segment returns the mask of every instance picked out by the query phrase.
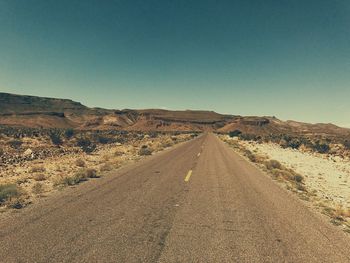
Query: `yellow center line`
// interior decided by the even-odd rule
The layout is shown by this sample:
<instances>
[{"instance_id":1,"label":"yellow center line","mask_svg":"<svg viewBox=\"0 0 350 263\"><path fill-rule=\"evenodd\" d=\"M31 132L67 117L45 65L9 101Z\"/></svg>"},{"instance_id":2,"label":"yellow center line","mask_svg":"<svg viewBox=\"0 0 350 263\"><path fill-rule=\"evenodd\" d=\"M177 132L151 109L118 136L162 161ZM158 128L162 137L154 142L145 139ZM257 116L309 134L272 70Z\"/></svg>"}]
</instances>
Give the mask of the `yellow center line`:
<instances>
[{"instance_id":1,"label":"yellow center line","mask_svg":"<svg viewBox=\"0 0 350 263\"><path fill-rule=\"evenodd\" d=\"M189 170L184 180L186 182L188 182L192 174L192 170Z\"/></svg>"}]
</instances>

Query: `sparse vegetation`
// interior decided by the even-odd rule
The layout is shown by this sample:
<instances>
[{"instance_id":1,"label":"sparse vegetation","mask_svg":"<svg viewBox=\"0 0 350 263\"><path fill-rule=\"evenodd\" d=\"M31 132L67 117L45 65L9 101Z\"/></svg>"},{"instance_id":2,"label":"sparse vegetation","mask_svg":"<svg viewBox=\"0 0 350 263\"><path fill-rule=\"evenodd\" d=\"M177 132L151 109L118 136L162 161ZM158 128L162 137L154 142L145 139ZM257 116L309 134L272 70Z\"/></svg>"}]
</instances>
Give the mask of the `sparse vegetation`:
<instances>
[{"instance_id":1,"label":"sparse vegetation","mask_svg":"<svg viewBox=\"0 0 350 263\"><path fill-rule=\"evenodd\" d=\"M74 136L74 129L70 128L68 129L66 129L64 133L65 138L69 140L70 139Z\"/></svg>"},{"instance_id":2,"label":"sparse vegetation","mask_svg":"<svg viewBox=\"0 0 350 263\"><path fill-rule=\"evenodd\" d=\"M28 204L24 197L21 195L17 196L16 196L7 200L5 204L6 204L7 207L15 209L20 209L24 207Z\"/></svg>"},{"instance_id":3,"label":"sparse vegetation","mask_svg":"<svg viewBox=\"0 0 350 263\"><path fill-rule=\"evenodd\" d=\"M33 173L41 172L41 173L46 171L46 168L45 167L40 165L36 165L36 166L31 167L30 172Z\"/></svg>"},{"instance_id":4,"label":"sparse vegetation","mask_svg":"<svg viewBox=\"0 0 350 263\"><path fill-rule=\"evenodd\" d=\"M76 166L81 167L85 167L86 164L85 161L80 158L78 159L76 159L75 164Z\"/></svg>"},{"instance_id":5,"label":"sparse vegetation","mask_svg":"<svg viewBox=\"0 0 350 263\"><path fill-rule=\"evenodd\" d=\"M125 152L120 150L116 150L114 153L115 156L121 156L125 154Z\"/></svg>"},{"instance_id":6,"label":"sparse vegetation","mask_svg":"<svg viewBox=\"0 0 350 263\"><path fill-rule=\"evenodd\" d=\"M295 136L284 134L277 134L261 135L242 133L237 135L238 132L231 133L233 134L229 133L229 137L239 137L239 139L246 141L269 142L277 143L283 148L287 148L298 149L302 146L310 150L310 151L314 151L322 154L329 153L331 148L330 147L330 139L324 139L326 138L320 139L314 138L312 139L305 136ZM350 149L350 141L348 144L346 140L342 142L346 149Z\"/></svg>"},{"instance_id":7,"label":"sparse vegetation","mask_svg":"<svg viewBox=\"0 0 350 263\"><path fill-rule=\"evenodd\" d=\"M114 143L116 142L115 138L103 136L97 136L97 141L102 144L107 144Z\"/></svg>"},{"instance_id":8,"label":"sparse vegetation","mask_svg":"<svg viewBox=\"0 0 350 263\"><path fill-rule=\"evenodd\" d=\"M15 184L2 184L4 185L0 185L0 205L4 203L8 200L12 198L18 197L20 194L20 192Z\"/></svg>"},{"instance_id":9,"label":"sparse vegetation","mask_svg":"<svg viewBox=\"0 0 350 263\"><path fill-rule=\"evenodd\" d=\"M151 149L146 145L142 145L141 149L139 150L138 154L142 156L147 155L151 155L152 153L152 149Z\"/></svg>"},{"instance_id":10,"label":"sparse vegetation","mask_svg":"<svg viewBox=\"0 0 350 263\"><path fill-rule=\"evenodd\" d=\"M239 130L233 130L235 131L230 131L229 134L230 137L237 137L241 134L243 133Z\"/></svg>"},{"instance_id":11,"label":"sparse vegetation","mask_svg":"<svg viewBox=\"0 0 350 263\"><path fill-rule=\"evenodd\" d=\"M92 153L96 148L96 144L92 143L90 139L81 137L77 141L77 146L81 148L85 153Z\"/></svg>"},{"instance_id":12,"label":"sparse vegetation","mask_svg":"<svg viewBox=\"0 0 350 263\"><path fill-rule=\"evenodd\" d=\"M10 146L11 147L14 149L19 149L23 143L22 141L17 139L12 139L14 140L10 140L8 143Z\"/></svg>"},{"instance_id":13,"label":"sparse vegetation","mask_svg":"<svg viewBox=\"0 0 350 263\"><path fill-rule=\"evenodd\" d=\"M43 174L35 174L33 178L35 181L45 181L46 180L46 176Z\"/></svg>"},{"instance_id":14,"label":"sparse vegetation","mask_svg":"<svg viewBox=\"0 0 350 263\"><path fill-rule=\"evenodd\" d=\"M32 192L37 195L39 195L43 193L44 192L44 188L42 183L37 182L37 183L34 184L32 188Z\"/></svg>"},{"instance_id":15,"label":"sparse vegetation","mask_svg":"<svg viewBox=\"0 0 350 263\"><path fill-rule=\"evenodd\" d=\"M279 169L280 169L281 171L282 167L281 163L276 160L269 160L265 162L265 165L268 170Z\"/></svg>"},{"instance_id":16,"label":"sparse vegetation","mask_svg":"<svg viewBox=\"0 0 350 263\"><path fill-rule=\"evenodd\" d=\"M83 181L85 181L90 178L99 178L99 177L96 170L91 168L87 168L89 169L81 169L76 172L72 175L70 176L60 177L56 183L56 185L60 185L61 184L70 186L78 184Z\"/></svg>"},{"instance_id":17,"label":"sparse vegetation","mask_svg":"<svg viewBox=\"0 0 350 263\"><path fill-rule=\"evenodd\" d=\"M313 146L313 149L319 153L328 153L330 149L330 148L329 144L325 142L321 142L317 141Z\"/></svg>"},{"instance_id":18,"label":"sparse vegetation","mask_svg":"<svg viewBox=\"0 0 350 263\"><path fill-rule=\"evenodd\" d=\"M350 140L345 140L343 143L343 144L345 148L345 149L350 150Z\"/></svg>"},{"instance_id":19,"label":"sparse vegetation","mask_svg":"<svg viewBox=\"0 0 350 263\"><path fill-rule=\"evenodd\" d=\"M90 168L85 170L85 174L86 178L99 178L98 174L97 176L97 171L94 169Z\"/></svg>"},{"instance_id":20,"label":"sparse vegetation","mask_svg":"<svg viewBox=\"0 0 350 263\"><path fill-rule=\"evenodd\" d=\"M174 143L173 140L169 139L165 140L162 144L162 147L167 148L167 147L171 147Z\"/></svg>"},{"instance_id":21,"label":"sparse vegetation","mask_svg":"<svg viewBox=\"0 0 350 263\"><path fill-rule=\"evenodd\" d=\"M227 142L234 148L240 152L245 156L252 162L256 163L263 166L265 171L269 173L273 178L277 179L282 180L289 183L289 187L296 190L303 192L307 191L303 183L303 176L300 175L293 170L285 167L278 161L273 159L267 159L266 157L260 156L256 154L242 146L236 141L231 140Z\"/></svg>"},{"instance_id":22,"label":"sparse vegetation","mask_svg":"<svg viewBox=\"0 0 350 263\"><path fill-rule=\"evenodd\" d=\"M250 150L245 149L244 152L244 154L250 161L255 162L257 161L256 156L257 155L253 154Z\"/></svg>"},{"instance_id":23,"label":"sparse vegetation","mask_svg":"<svg viewBox=\"0 0 350 263\"><path fill-rule=\"evenodd\" d=\"M77 174L70 176L68 176L63 178L61 183L65 184L63 185L71 186L75 185L79 183L84 179Z\"/></svg>"},{"instance_id":24,"label":"sparse vegetation","mask_svg":"<svg viewBox=\"0 0 350 263\"><path fill-rule=\"evenodd\" d=\"M113 168L111 164L107 163L104 164L100 167L100 171L111 171Z\"/></svg>"},{"instance_id":25,"label":"sparse vegetation","mask_svg":"<svg viewBox=\"0 0 350 263\"><path fill-rule=\"evenodd\" d=\"M248 142L230 139L228 135L220 137L231 145L235 149L257 164L257 166L272 176L272 178L282 183L287 189L296 193L302 200L311 202L325 214L329 216L333 224L341 226L346 231L350 233L350 209L347 197L349 192L347 188L348 178L348 161L347 156L348 150L345 139L335 144L336 139L309 137L302 135L298 136L286 135L265 135L260 139L256 137L242 136L245 138L250 137L255 139ZM335 184L339 184L338 191L326 186ZM263 145L262 142L272 142L280 145L284 150L276 145L268 143ZM299 149L299 151L289 150L286 148ZM318 205L323 201L324 205ZM332 180L331 184L328 180Z\"/></svg>"},{"instance_id":26,"label":"sparse vegetation","mask_svg":"<svg viewBox=\"0 0 350 263\"><path fill-rule=\"evenodd\" d=\"M50 138L52 143L57 146L61 145L63 142L61 138L61 134L57 131L52 131L49 135Z\"/></svg>"},{"instance_id":27,"label":"sparse vegetation","mask_svg":"<svg viewBox=\"0 0 350 263\"><path fill-rule=\"evenodd\" d=\"M192 138L190 133L186 134L181 133L155 132L146 133L110 130L96 131L90 130L23 128L4 127L0 126L0 161L1 169L0 176L2 180L1 199L1 205L10 208L20 208L35 200L44 193L48 194L66 186L75 185L90 178L98 178L101 173L112 170L131 160L138 160L139 150L141 155L148 155L155 151L161 150L161 145L165 142L170 145ZM96 153L87 157L85 153L94 152ZM56 142L56 135L60 136L60 142Z\"/></svg>"}]
</instances>

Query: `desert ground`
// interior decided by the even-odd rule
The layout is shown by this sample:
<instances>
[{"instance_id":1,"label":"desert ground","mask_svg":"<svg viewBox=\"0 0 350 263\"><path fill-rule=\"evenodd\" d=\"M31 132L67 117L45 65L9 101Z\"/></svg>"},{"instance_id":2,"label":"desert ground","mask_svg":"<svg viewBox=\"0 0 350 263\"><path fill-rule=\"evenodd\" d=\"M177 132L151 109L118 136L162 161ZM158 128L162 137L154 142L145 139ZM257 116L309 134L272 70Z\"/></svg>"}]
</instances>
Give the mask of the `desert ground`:
<instances>
[{"instance_id":1,"label":"desert ground","mask_svg":"<svg viewBox=\"0 0 350 263\"><path fill-rule=\"evenodd\" d=\"M17 132L5 132L1 134L0 145L1 149L0 164L0 211L5 212L12 208L22 208L67 186L74 186L89 179L97 179L129 163L137 161L144 157L163 150L176 144L193 138L195 134L167 133L144 133L140 132L118 133L114 135L104 135L95 131L90 132L83 135L78 132L67 139L63 134L65 130L60 131L60 142L53 141L50 135L52 131L46 131L40 136L27 135L22 129L15 129ZM82 136L85 136L83 142L89 142L89 147L82 145L78 146ZM14 138L21 134L21 138Z\"/></svg>"},{"instance_id":2,"label":"desert ground","mask_svg":"<svg viewBox=\"0 0 350 263\"><path fill-rule=\"evenodd\" d=\"M346 231L350 231L350 188L349 184L350 176L350 159L348 153L337 154L333 153L318 153L302 147L298 149L284 148L279 144L270 142L259 142L252 140L248 141L226 135L220 138L231 145L239 152L244 155L261 169L288 188L296 193L304 200L310 201L317 210L329 216L334 224L342 226ZM300 177L300 184L295 184L288 174L294 174Z\"/></svg>"}]
</instances>

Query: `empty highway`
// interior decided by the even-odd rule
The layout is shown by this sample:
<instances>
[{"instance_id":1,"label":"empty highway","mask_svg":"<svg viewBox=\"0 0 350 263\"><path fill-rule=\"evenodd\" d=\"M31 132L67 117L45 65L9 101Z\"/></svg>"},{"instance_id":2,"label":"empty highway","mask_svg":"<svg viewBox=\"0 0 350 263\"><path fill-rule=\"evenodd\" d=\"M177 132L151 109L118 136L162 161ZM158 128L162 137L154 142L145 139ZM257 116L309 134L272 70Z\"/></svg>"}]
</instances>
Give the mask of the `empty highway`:
<instances>
[{"instance_id":1,"label":"empty highway","mask_svg":"<svg viewBox=\"0 0 350 263\"><path fill-rule=\"evenodd\" d=\"M187 142L120 169L103 178L91 180L76 187L67 189L18 212L0 220L0 262L191 262L350 262L350 240L348 236L309 209L292 194L283 189L212 134L209 133Z\"/></svg>"}]
</instances>

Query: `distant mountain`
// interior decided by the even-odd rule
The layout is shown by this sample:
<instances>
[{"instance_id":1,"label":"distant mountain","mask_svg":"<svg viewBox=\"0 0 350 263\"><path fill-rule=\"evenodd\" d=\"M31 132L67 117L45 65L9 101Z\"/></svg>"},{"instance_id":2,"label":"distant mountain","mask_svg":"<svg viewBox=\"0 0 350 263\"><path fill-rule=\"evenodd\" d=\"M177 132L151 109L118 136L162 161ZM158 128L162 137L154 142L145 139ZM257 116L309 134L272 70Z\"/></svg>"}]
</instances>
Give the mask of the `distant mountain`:
<instances>
[{"instance_id":1,"label":"distant mountain","mask_svg":"<svg viewBox=\"0 0 350 263\"><path fill-rule=\"evenodd\" d=\"M311 124L293 121L282 121L274 117L241 116L220 114L212 111L195 111L191 110L179 111L175 111L156 109L132 110L133 109L115 110L110 110L98 108L90 108L85 106L78 102L66 99L47 98L32 96L25 96L6 93L0 93L0 124L4 125L28 127L62 128L91 129L108 129L125 130L148 131L154 130L161 131L215 131L225 133L234 130L239 130L245 133L260 134L302 134L342 136L348 136L350 133L350 129L342 128L332 124Z\"/></svg>"},{"instance_id":2,"label":"distant mountain","mask_svg":"<svg viewBox=\"0 0 350 263\"><path fill-rule=\"evenodd\" d=\"M80 129L108 129L143 130L179 130L183 131L202 130L215 130L225 125L233 116L220 114L210 111L172 111L156 109L134 110L129 109L121 110L109 110L97 108L90 108L72 100L18 95L6 93L0 93L0 124L6 125L30 127L49 127L66 128L70 127Z\"/></svg>"},{"instance_id":3,"label":"distant mountain","mask_svg":"<svg viewBox=\"0 0 350 263\"><path fill-rule=\"evenodd\" d=\"M66 99L60 99L30 96L17 95L6 93L0 93L0 114L24 114L33 112L37 113L46 112L53 112L76 111L80 111L88 109L87 107L78 102Z\"/></svg>"}]
</instances>

